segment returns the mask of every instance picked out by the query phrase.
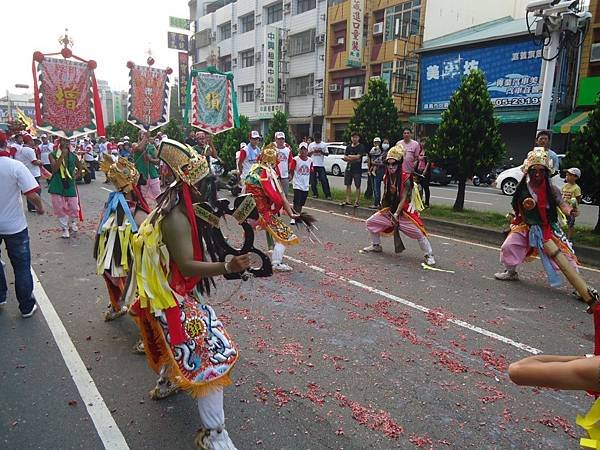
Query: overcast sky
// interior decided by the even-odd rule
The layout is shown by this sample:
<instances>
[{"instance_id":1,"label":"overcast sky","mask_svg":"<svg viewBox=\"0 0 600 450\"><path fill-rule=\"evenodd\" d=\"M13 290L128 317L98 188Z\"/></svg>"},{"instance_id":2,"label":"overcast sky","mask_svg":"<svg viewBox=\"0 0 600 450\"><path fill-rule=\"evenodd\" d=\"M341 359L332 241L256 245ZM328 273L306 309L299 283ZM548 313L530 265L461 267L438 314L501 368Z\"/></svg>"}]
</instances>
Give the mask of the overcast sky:
<instances>
[{"instance_id":1,"label":"overcast sky","mask_svg":"<svg viewBox=\"0 0 600 450\"><path fill-rule=\"evenodd\" d=\"M107 80L112 90L126 90L128 83L127 61L131 60L137 64L145 64L149 45L158 68L169 66L174 69L173 75L177 77L177 50L167 49L167 31L178 31L169 28L168 16L189 17L188 0L106 0L100 1L78 0L35 0L23 2L4 0L2 6L2 33L3 37L2 56L4 67L0 72L0 95L4 95L7 89L12 93L23 93L27 91L14 88L15 83L28 84L32 93L33 78L31 69L32 53L37 50L43 53L52 53L60 50L59 38L67 27L74 41L73 53L84 59L94 59L99 64L95 72L98 80Z\"/></svg>"}]
</instances>

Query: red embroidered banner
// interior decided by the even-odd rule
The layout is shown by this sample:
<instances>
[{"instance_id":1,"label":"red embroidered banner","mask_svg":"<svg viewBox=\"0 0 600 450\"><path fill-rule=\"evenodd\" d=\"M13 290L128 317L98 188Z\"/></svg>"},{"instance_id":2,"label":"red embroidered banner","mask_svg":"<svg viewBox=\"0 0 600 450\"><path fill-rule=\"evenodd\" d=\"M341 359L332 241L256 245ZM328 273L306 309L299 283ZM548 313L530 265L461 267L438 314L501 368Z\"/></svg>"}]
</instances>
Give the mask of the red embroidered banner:
<instances>
[{"instance_id":1,"label":"red embroidered banner","mask_svg":"<svg viewBox=\"0 0 600 450\"><path fill-rule=\"evenodd\" d=\"M93 71L89 68L87 63L45 57L37 66L37 81L39 88L35 99L36 109L39 113L37 127L61 137L72 138L95 132L97 128L94 106L93 83Z\"/></svg>"},{"instance_id":2,"label":"red embroidered banner","mask_svg":"<svg viewBox=\"0 0 600 450\"><path fill-rule=\"evenodd\" d=\"M139 128L148 131L155 129L163 125L169 121L169 114L170 90L168 84L168 71L145 66L132 65L130 69L130 86L128 98L128 104L127 121Z\"/></svg>"}]
</instances>

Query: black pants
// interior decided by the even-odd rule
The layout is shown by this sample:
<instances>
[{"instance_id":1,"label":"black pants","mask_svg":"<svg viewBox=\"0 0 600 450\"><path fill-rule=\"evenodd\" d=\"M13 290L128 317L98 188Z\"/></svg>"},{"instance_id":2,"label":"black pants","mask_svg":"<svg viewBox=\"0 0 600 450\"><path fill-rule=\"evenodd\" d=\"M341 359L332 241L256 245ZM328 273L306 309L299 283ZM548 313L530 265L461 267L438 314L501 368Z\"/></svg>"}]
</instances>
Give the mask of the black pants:
<instances>
[{"instance_id":1,"label":"black pants","mask_svg":"<svg viewBox=\"0 0 600 450\"><path fill-rule=\"evenodd\" d=\"M308 196L308 191L303 191L298 189L294 189L293 206L294 210L299 213L301 212L302 208L305 204L306 200Z\"/></svg>"},{"instance_id":2,"label":"black pants","mask_svg":"<svg viewBox=\"0 0 600 450\"><path fill-rule=\"evenodd\" d=\"M320 181L322 186L323 191L326 198L330 198L331 196L330 188L326 172L324 167L313 167L313 172L311 175L311 186L313 195L316 196L318 195L317 183Z\"/></svg>"},{"instance_id":3,"label":"black pants","mask_svg":"<svg viewBox=\"0 0 600 450\"><path fill-rule=\"evenodd\" d=\"M429 173L423 177L419 177L419 182L423 190L425 198L424 200L424 204L429 207L430 197L430 175Z\"/></svg>"},{"instance_id":4,"label":"black pants","mask_svg":"<svg viewBox=\"0 0 600 450\"><path fill-rule=\"evenodd\" d=\"M36 210L36 208L34 204L27 198L27 208L29 212L35 212ZM39 177L35 177L35 178L39 185ZM41 190L40 188L39 193L41 196Z\"/></svg>"}]
</instances>

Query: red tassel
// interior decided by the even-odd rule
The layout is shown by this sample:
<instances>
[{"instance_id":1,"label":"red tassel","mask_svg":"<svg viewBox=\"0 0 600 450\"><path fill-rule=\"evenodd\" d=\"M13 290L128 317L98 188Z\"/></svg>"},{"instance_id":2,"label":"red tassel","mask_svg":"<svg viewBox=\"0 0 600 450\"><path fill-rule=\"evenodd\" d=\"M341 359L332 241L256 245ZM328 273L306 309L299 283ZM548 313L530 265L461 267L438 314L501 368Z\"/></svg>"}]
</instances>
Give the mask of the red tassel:
<instances>
[{"instance_id":1,"label":"red tassel","mask_svg":"<svg viewBox=\"0 0 600 450\"><path fill-rule=\"evenodd\" d=\"M164 310L170 335L171 345L179 345L185 343L185 336L184 332L183 327L180 320L180 310L178 306L175 306Z\"/></svg>"},{"instance_id":2,"label":"red tassel","mask_svg":"<svg viewBox=\"0 0 600 450\"><path fill-rule=\"evenodd\" d=\"M41 128L42 122L41 107L39 97L39 92L37 76L35 61L32 61L33 86L34 90L35 115L36 121L36 125Z\"/></svg>"},{"instance_id":3,"label":"red tassel","mask_svg":"<svg viewBox=\"0 0 600 450\"><path fill-rule=\"evenodd\" d=\"M103 120L102 107L96 79L94 74L92 74L93 90L94 103L94 107L96 119L97 132L98 136L105 136L105 129Z\"/></svg>"}]
</instances>

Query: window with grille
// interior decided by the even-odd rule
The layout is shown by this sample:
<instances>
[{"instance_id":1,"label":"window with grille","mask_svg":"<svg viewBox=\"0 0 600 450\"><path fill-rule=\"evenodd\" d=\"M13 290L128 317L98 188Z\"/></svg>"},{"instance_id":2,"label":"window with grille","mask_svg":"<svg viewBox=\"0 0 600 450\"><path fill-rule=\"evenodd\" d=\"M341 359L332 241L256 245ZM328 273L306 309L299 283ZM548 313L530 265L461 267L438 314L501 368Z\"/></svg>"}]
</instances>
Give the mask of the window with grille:
<instances>
[{"instance_id":1,"label":"window with grille","mask_svg":"<svg viewBox=\"0 0 600 450\"><path fill-rule=\"evenodd\" d=\"M240 51L241 67L243 68L250 67L254 66L254 50L252 49L251 49L241 52Z\"/></svg>"},{"instance_id":2,"label":"window with grille","mask_svg":"<svg viewBox=\"0 0 600 450\"><path fill-rule=\"evenodd\" d=\"M266 8L267 16L267 24L275 23L282 20L283 16L283 2L278 2Z\"/></svg>"},{"instance_id":3,"label":"window with grille","mask_svg":"<svg viewBox=\"0 0 600 450\"><path fill-rule=\"evenodd\" d=\"M401 60L396 62L396 70L394 71L392 62L386 62L382 64L381 78L386 81L391 93L396 94L411 94L416 92L417 88L418 65L416 61L405 61Z\"/></svg>"},{"instance_id":4,"label":"window with grille","mask_svg":"<svg viewBox=\"0 0 600 450\"><path fill-rule=\"evenodd\" d=\"M296 0L296 14L300 14L305 12L316 8L316 0Z\"/></svg>"},{"instance_id":5,"label":"window with grille","mask_svg":"<svg viewBox=\"0 0 600 450\"><path fill-rule=\"evenodd\" d=\"M411 0L392 7L386 8L385 12L384 29L385 27L384 40L387 41L403 38L407 38L412 35L419 35L420 27L421 4L421 0Z\"/></svg>"},{"instance_id":6,"label":"window with grille","mask_svg":"<svg viewBox=\"0 0 600 450\"><path fill-rule=\"evenodd\" d=\"M293 35L289 36L288 41L288 52L289 56L293 56L314 51L315 49L315 38L316 30L312 29Z\"/></svg>"},{"instance_id":7,"label":"window with grille","mask_svg":"<svg viewBox=\"0 0 600 450\"><path fill-rule=\"evenodd\" d=\"M220 58L219 59L219 69L224 72L228 72L232 70L232 66L231 55L227 55Z\"/></svg>"},{"instance_id":8,"label":"window with grille","mask_svg":"<svg viewBox=\"0 0 600 450\"><path fill-rule=\"evenodd\" d=\"M249 32L250 31L254 29L255 25L255 20L254 13L252 13L241 17L239 20L240 20L240 25L241 33Z\"/></svg>"},{"instance_id":9,"label":"window with grille","mask_svg":"<svg viewBox=\"0 0 600 450\"><path fill-rule=\"evenodd\" d=\"M222 41L231 37L231 22L227 22L218 26L219 40L220 41Z\"/></svg>"},{"instance_id":10,"label":"window with grille","mask_svg":"<svg viewBox=\"0 0 600 450\"><path fill-rule=\"evenodd\" d=\"M247 85L243 85L239 87L240 97L239 95L241 103L248 102L253 102L254 100L254 84L249 84Z\"/></svg>"},{"instance_id":11,"label":"window with grille","mask_svg":"<svg viewBox=\"0 0 600 450\"><path fill-rule=\"evenodd\" d=\"M309 75L295 78L291 78L288 83L288 96L293 97L304 96L313 94L314 77L313 73Z\"/></svg>"}]
</instances>

